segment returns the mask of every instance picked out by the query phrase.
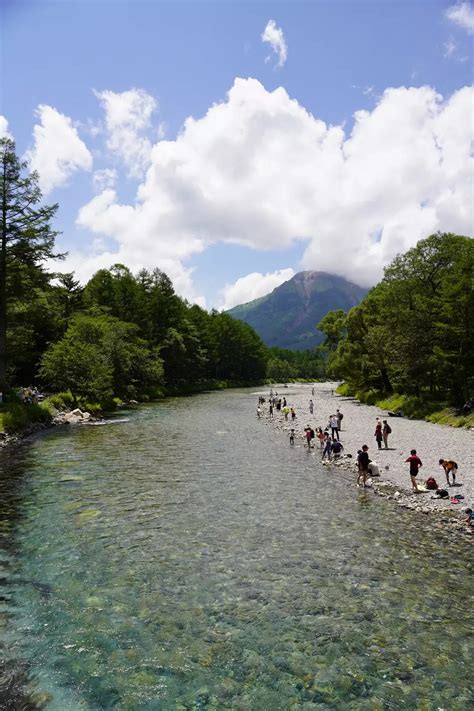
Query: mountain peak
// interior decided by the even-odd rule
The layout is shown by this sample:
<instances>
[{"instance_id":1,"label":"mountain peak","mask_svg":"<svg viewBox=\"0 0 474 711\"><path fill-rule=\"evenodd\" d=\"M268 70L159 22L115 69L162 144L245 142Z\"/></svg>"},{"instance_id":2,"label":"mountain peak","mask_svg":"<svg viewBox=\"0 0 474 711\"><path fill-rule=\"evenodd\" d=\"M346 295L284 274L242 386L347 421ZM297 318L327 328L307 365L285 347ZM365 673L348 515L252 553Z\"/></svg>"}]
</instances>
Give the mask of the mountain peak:
<instances>
[{"instance_id":1,"label":"mountain peak","mask_svg":"<svg viewBox=\"0 0 474 711\"><path fill-rule=\"evenodd\" d=\"M325 272L313 271L303 271L296 274L289 280L277 287L270 293L260 298L229 310L229 314L251 325L267 345L298 350L313 348L321 343L324 337L315 327L328 311L336 309L348 310L359 303L368 291L342 277Z\"/></svg>"}]
</instances>

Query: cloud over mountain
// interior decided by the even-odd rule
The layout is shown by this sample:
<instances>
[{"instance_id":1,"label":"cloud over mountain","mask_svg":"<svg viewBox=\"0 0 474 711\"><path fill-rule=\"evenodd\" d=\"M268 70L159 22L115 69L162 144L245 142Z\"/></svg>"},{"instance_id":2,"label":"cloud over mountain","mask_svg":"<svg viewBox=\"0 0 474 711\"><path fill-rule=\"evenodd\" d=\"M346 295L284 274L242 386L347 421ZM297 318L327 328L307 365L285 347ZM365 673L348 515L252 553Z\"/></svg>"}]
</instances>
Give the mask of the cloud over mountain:
<instances>
[{"instance_id":1,"label":"cloud over mountain","mask_svg":"<svg viewBox=\"0 0 474 711\"><path fill-rule=\"evenodd\" d=\"M373 110L356 112L353 129L348 135L342 126L330 126L308 112L281 87L269 93L256 79L236 79L225 101L213 105L201 119L188 118L176 140L160 140L150 149L150 166L132 204L120 204L114 191L107 189L79 211L78 224L116 241L115 260L132 265L169 264L187 296L192 295L190 268L185 267L186 260L215 242L240 243L259 250L288 247L296 240L305 240L307 244L301 266L336 273L366 286L374 283L392 258L435 230L450 230L469 235L473 228L471 201L473 159L469 156L473 130L469 120L473 90L467 86L444 100L432 87L386 89Z\"/></svg>"}]
</instances>

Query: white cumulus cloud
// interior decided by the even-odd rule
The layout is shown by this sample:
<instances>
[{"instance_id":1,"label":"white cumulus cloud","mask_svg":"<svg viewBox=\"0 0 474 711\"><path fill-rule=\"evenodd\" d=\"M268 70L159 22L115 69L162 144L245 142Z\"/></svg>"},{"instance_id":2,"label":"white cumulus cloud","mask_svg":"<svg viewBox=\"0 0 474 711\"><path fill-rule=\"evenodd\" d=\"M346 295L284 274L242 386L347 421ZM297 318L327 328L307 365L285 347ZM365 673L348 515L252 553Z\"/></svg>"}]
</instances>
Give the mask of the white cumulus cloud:
<instances>
[{"instance_id":1,"label":"white cumulus cloud","mask_svg":"<svg viewBox=\"0 0 474 711\"><path fill-rule=\"evenodd\" d=\"M93 158L85 143L80 139L79 135L70 118L48 105L39 105L35 115L39 118L40 123L36 124L33 131L34 143L33 148L27 151L25 157L29 162L31 170L37 170L39 174L39 185L44 194L50 193L54 188L64 185L72 174L79 170L88 171L92 169Z\"/></svg>"},{"instance_id":2,"label":"white cumulus cloud","mask_svg":"<svg viewBox=\"0 0 474 711\"><path fill-rule=\"evenodd\" d=\"M446 13L447 18L465 30L470 34L474 34L474 7L469 1L463 1L465 2L460 2L447 8Z\"/></svg>"},{"instance_id":3,"label":"white cumulus cloud","mask_svg":"<svg viewBox=\"0 0 474 711\"><path fill-rule=\"evenodd\" d=\"M271 19L268 22L261 36L262 41L265 43L269 43L272 49L278 56L278 66L281 67L286 63L288 51L287 44L284 35L283 30L277 26L275 21Z\"/></svg>"},{"instance_id":4,"label":"white cumulus cloud","mask_svg":"<svg viewBox=\"0 0 474 711\"><path fill-rule=\"evenodd\" d=\"M96 192L100 192L108 188L113 188L116 182L118 175L116 170L111 168L104 168L106 169L101 169L94 172L92 177L93 187Z\"/></svg>"},{"instance_id":5,"label":"white cumulus cloud","mask_svg":"<svg viewBox=\"0 0 474 711\"><path fill-rule=\"evenodd\" d=\"M258 272L254 272L238 279L232 284L227 284L221 291L222 302L220 306L221 310L227 310L237 305L251 301L271 292L277 287L294 276L295 272L292 268L288 268L269 273L263 274Z\"/></svg>"},{"instance_id":6,"label":"white cumulus cloud","mask_svg":"<svg viewBox=\"0 0 474 711\"><path fill-rule=\"evenodd\" d=\"M127 91L119 93L107 90L99 92L94 92L101 103L105 113L105 126L107 137L107 146L111 152L121 159L125 165L131 177L140 177L149 164L152 145L146 133L151 128L151 117L158 107L155 99L142 89L132 89Z\"/></svg>"},{"instance_id":7,"label":"white cumulus cloud","mask_svg":"<svg viewBox=\"0 0 474 711\"><path fill-rule=\"evenodd\" d=\"M0 115L0 138L11 138L11 135L8 130L8 120L2 115Z\"/></svg>"},{"instance_id":8,"label":"white cumulus cloud","mask_svg":"<svg viewBox=\"0 0 474 711\"><path fill-rule=\"evenodd\" d=\"M239 244L259 250L284 249L301 239L306 246L300 267L337 273L362 285L373 285L393 257L439 229L467 235L473 234L473 160L471 156L473 88L465 87L444 99L431 87L386 89L371 111L357 111L350 134L341 126L330 126L308 112L281 87L269 93L256 79L236 79L225 101L213 105L201 119L188 118L176 140L158 140L150 154L151 163L132 204L120 204L114 190L105 189L79 211L78 224L114 244L104 258L110 264L119 260L134 268L156 265L170 273L181 293L193 299L192 271L187 265L193 255L218 242ZM102 264L100 253L80 262L82 271Z\"/></svg>"}]
</instances>

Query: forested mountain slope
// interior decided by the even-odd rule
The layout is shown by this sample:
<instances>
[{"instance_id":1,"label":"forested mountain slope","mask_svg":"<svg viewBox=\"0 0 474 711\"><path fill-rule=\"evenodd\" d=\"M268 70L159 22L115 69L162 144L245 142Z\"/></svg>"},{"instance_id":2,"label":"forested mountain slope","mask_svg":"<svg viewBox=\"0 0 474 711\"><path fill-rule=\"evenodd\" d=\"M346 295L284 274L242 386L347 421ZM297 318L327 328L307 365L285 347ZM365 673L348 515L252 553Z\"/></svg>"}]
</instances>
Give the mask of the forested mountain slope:
<instances>
[{"instance_id":1,"label":"forested mountain slope","mask_svg":"<svg viewBox=\"0 0 474 711\"><path fill-rule=\"evenodd\" d=\"M346 311L359 303L368 291L342 277L323 272L305 271L299 273L264 297L235 307L226 313L251 325L267 345L299 350L312 348L321 343L324 337L315 327L328 311L342 309Z\"/></svg>"}]
</instances>

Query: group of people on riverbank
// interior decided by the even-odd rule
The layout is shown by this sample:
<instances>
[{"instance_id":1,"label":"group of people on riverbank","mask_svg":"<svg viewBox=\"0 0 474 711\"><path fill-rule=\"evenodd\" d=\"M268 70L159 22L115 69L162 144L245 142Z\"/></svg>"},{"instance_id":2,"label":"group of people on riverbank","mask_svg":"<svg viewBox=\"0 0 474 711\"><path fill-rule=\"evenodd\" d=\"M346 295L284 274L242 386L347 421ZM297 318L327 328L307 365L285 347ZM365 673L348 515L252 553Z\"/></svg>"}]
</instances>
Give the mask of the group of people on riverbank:
<instances>
[{"instance_id":1,"label":"group of people on riverbank","mask_svg":"<svg viewBox=\"0 0 474 711\"><path fill-rule=\"evenodd\" d=\"M308 423L304 428L302 436L308 451L318 445L323 463L343 458L349 460L354 456L349 453L344 454L344 446L341 440L342 424L344 416L340 409L336 409L328 418L326 426L313 427ZM432 498L446 498L456 504L462 503L464 496L460 494L450 495L447 490L438 485L434 476L429 476L424 484L419 484L417 480L423 464L416 449L412 449L406 459L412 492L432 491ZM357 453L355 460L357 470L357 487L370 487L369 478L380 475L379 465L371 459L368 445L364 443ZM282 413L280 420L286 421L290 412L293 422L296 418L296 408L288 404L286 398L278 398L277 394L271 393L268 402L268 416L273 419L274 411ZM374 436L378 451L389 450L389 439L392 434L392 429L387 420L376 417ZM439 458L439 464L446 478L447 487L463 486L455 480L459 466L453 459ZM289 444L294 447L297 434L294 426L289 431ZM466 524L474 526L474 518L470 509L466 509ZM308 404L309 415L314 416L314 400L310 398ZM262 408L265 402L265 398L259 398L258 408ZM384 468L389 469L388 465Z\"/></svg>"}]
</instances>

